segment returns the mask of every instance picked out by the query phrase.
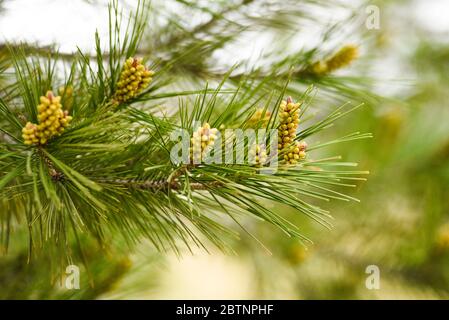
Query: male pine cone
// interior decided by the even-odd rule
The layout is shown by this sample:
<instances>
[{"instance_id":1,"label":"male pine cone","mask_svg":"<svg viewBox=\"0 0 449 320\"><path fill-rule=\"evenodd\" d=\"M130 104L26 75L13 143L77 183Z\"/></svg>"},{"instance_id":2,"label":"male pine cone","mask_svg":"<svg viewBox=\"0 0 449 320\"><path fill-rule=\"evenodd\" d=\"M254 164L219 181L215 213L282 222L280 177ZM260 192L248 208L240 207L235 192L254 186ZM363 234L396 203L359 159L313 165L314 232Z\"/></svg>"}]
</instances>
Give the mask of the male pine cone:
<instances>
[{"instance_id":1,"label":"male pine cone","mask_svg":"<svg viewBox=\"0 0 449 320\"><path fill-rule=\"evenodd\" d=\"M292 98L288 96L287 101L282 101L280 107L279 113L280 121L278 132L279 138L278 144L278 148L279 152L288 147L294 140L299 123L299 119L300 103L293 103Z\"/></svg>"},{"instance_id":2,"label":"male pine cone","mask_svg":"<svg viewBox=\"0 0 449 320\"><path fill-rule=\"evenodd\" d=\"M262 128L267 126L269 122L271 116L271 112L262 108L258 108L248 121L248 127L253 128L257 128L258 126L262 127Z\"/></svg>"},{"instance_id":3,"label":"male pine cone","mask_svg":"<svg viewBox=\"0 0 449 320\"><path fill-rule=\"evenodd\" d=\"M347 66L357 59L359 55L359 51L357 46L351 45L346 45L338 50L338 51L329 58L323 61L318 61L312 65L312 73L319 75L323 75L331 73L339 69L343 68Z\"/></svg>"},{"instance_id":4,"label":"male pine cone","mask_svg":"<svg viewBox=\"0 0 449 320\"><path fill-rule=\"evenodd\" d=\"M294 103L290 96L286 101L282 101L281 103L279 112L280 122L278 130L278 153L282 155L287 164L295 164L306 157L306 152L307 144L303 141L299 142L295 140L297 130L299 123L300 103Z\"/></svg>"},{"instance_id":5,"label":"male pine cone","mask_svg":"<svg viewBox=\"0 0 449 320\"><path fill-rule=\"evenodd\" d=\"M142 63L142 59L132 58L126 59L126 61L120 76L114 98L118 103L122 103L137 96L144 89L148 86L152 79L153 71L147 69Z\"/></svg>"},{"instance_id":6,"label":"male pine cone","mask_svg":"<svg viewBox=\"0 0 449 320\"><path fill-rule=\"evenodd\" d=\"M287 164L295 164L300 160L301 160L305 159L306 155L306 153L307 145L305 141L301 141L301 142L296 141L291 145L285 149L284 160L285 160Z\"/></svg>"},{"instance_id":7,"label":"male pine cone","mask_svg":"<svg viewBox=\"0 0 449 320\"><path fill-rule=\"evenodd\" d=\"M266 146L261 144L253 144L250 149L249 152L249 163L258 166L263 166L267 161L267 157Z\"/></svg>"},{"instance_id":8,"label":"male pine cone","mask_svg":"<svg viewBox=\"0 0 449 320\"><path fill-rule=\"evenodd\" d=\"M45 96L40 96L40 103L37 107L38 111L38 119L39 123L38 125L28 122L22 130L22 135L25 144L29 145L34 144L42 145L46 144L49 139L55 136L62 134L66 127L68 127L72 119L72 117L68 115L68 111L62 111L61 98L62 97L53 95L52 91L48 91Z\"/></svg>"},{"instance_id":9,"label":"male pine cone","mask_svg":"<svg viewBox=\"0 0 449 320\"><path fill-rule=\"evenodd\" d=\"M203 160L214 145L217 137L218 129L216 128L211 128L209 124L205 123L203 126L198 128L193 134L191 141L191 150L190 148L191 159L194 164L199 164Z\"/></svg>"}]
</instances>

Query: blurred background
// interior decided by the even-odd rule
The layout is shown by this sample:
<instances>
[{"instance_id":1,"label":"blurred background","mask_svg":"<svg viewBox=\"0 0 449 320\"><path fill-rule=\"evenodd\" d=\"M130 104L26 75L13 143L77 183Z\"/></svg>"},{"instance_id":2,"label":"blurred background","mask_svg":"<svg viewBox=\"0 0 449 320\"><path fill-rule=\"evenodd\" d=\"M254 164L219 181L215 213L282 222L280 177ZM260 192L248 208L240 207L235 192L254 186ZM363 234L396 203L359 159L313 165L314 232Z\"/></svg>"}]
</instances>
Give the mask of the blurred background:
<instances>
[{"instance_id":1,"label":"blurred background","mask_svg":"<svg viewBox=\"0 0 449 320\"><path fill-rule=\"evenodd\" d=\"M19 232L13 237L10 252L0 257L0 298L169 299L449 299L449 18L449 2L444 0L336 1L173 1L152 1L153 9L148 33L142 47L145 52L176 55L178 51L194 48L193 55L184 56L177 70L184 78L177 77L177 86L197 85L220 75L220 71L240 62L237 72L265 68L306 49L317 48L318 55L350 43L360 47L360 58L333 78L291 84L299 88L314 82L318 89L315 109L329 110L343 101L366 102L365 106L340 122L330 131L323 133L323 139L341 136L353 131L372 132L375 138L338 145L325 150L326 154L341 155L344 160L358 162L360 169L371 171L367 182L360 182L350 194L361 202L332 202L325 204L334 217L332 230L328 230L306 218L281 207L282 214L295 222L314 243L306 247L265 224L249 220L244 223L266 246L269 252L252 238L241 233L240 240L230 244L235 253L225 254L215 249L186 251L179 257L171 253L158 253L150 245L143 243L131 253L124 247L100 255L101 250L87 240L89 270L83 269L81 289L69 291L59 288L49 254L27 263L26 234ZM0 55L7 55L3 43L23 41L42 50L56 44L62 55L69 55L78 47L91 52L94 48L93 33L97 28L102 36L107 36L107 1L0 0ZM366 267L376 265L380 271L380 289L370 290L365 284L367 278ZM373 7L379 10L379 28L368 28L366 22ZM126 10L135 6L135 1L120 1Z\"/></svg>"}]
</instances>

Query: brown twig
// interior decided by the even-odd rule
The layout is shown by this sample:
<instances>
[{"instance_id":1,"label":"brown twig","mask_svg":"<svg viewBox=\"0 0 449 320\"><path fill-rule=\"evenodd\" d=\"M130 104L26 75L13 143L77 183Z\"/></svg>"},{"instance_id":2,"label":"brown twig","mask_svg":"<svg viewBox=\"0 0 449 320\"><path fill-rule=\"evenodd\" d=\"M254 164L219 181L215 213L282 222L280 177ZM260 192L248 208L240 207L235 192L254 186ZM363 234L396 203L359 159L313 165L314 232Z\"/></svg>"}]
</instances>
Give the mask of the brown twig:
<instances>
[{"instance_id":1,"label":"brown twig","mask_svg":"<svg viewBox=\"0 0 449 320\"><path fill-rule=\"evenodd\" d=\"M152 190L156 191L163 190L180 190L183 188L183 184L178 179L184 172L184 175L190 166L188 165L179 168L172 173L167 180L150 180L120 179L103 179L97 180L97 182L104 183L109 183L122 185L131 188L146 190ZM65 175L57 170L54 164L44 153L40 147L37 152L44 161L48 168L49 173L53 181L57 182L65 180ZM215 187L224 185L221 181L212 181L208 182L195 182L190 184L190 190L206 190L211 187Z\"/></svg>"},{"instance_id":2,"label":"brown twig","mask_svg":"<svg viewBox=\"0 0 449 320\"><path fill-rule=\"evenodd\" d=\"M131 188L139 189L144 190L152 190L156 191L167 190L180 190L183 188L183 184L177 180L176 181L162 180L152 180L142 181L131 179L114 179L110 180L106 179L102 179L97 181L102 182L122 185ZM211 187L215 187L223 185L221 181L212 181L208 182L198 182L190 183L190 189L195 190L206 190Z\"/></svg>"},{"instance_id":3,"label":"brown twig","mask_svg":"<svg viewBox=\"0 0 449 320\"><path fill-rule=\"evenodd\" d=\"M49 173L53 181L57 182L65 180L65 175L61 172L60 172L56 169L54 164L45 154L40 147L39 149L38 147L37 151L39 155L44 161L48 168Z\"/></svg>"}]
</instances>

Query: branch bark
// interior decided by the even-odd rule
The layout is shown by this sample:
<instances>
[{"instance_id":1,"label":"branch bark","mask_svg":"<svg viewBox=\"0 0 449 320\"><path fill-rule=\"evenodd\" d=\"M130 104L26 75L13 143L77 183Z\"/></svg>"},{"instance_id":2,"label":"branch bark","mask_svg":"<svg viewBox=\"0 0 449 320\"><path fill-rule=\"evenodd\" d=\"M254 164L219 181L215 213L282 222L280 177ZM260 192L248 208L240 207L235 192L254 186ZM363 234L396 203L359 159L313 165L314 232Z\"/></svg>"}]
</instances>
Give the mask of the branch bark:
<instances>
[{"instance_id":1,"label":"branch bark","mask_svg":"<svg viewBox=\"0 0 449 320\"><path fill-rule=\"evenodd\" d=\"M116 184L126 186L124 187L146 190L160 191L164 190L181 190L184 185L176 179L176 181L162 180L157 181L153 180L142 181L131 179L114 179L110 180L106 179L96 180L99 182ZM190 189L195 190L206 190L211 187L215 187L222 186L222 182L218 181L211 181L202 183L198 182L190 183Z\"/></svg>"}]
</instances>

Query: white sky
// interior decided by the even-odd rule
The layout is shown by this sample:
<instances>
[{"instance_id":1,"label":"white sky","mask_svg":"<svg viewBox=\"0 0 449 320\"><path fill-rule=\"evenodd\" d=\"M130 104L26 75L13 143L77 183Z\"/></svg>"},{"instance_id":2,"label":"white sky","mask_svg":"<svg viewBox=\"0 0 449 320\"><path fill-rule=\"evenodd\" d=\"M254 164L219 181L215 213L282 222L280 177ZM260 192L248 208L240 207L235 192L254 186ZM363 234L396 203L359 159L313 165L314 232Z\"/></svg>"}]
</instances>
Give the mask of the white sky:
<instances>
[{"instance_id":1,"label":"white sky","mask_svg":"<svg viewBox=\"0 0 449 320\"><path fill-rule=\"evenodd\" d=\"M94 33L97 28L101 37L106 40L108 28L107 0L95 0L93 4L85 0L6 0L5 7L6 11L0 15L0 43L6 40L13 41L38 42L42 45L58 44L61 52L75 52L78 45L83 51L92 51L94 46ZM442 36L441 39L449 39L449 0L412 0L397 7L397 19L410 18L411 23L416 24L429 30L429 34ZM270 48L270 38L266 35L258 35L257 40L244 38L236 44L237 48L230 48L229 52L221 51L217 52L218 57L230 65L242 60L246 59L252 63L260 57L261 52ZM395 79L407 77L396 61L388 63L385 59L376 69L376 74L381 76L385 79ZM295 43L299 46L312 43L318 39L312 28L307 28L307 33L300 35ZM413 34L401 34L399 40L396 46L396 50L403 50L404 45L410 47L413 43ZM136 0L118 0L121 4L134 5ZM383 90L397 90L389 82ZM337 18L338 12L332 11L332 18ZM394 29L395 21L394 17L389 16ZM361 0L350 0L356 3ZM380 11L381 23L383 18ZM354 39L345 39L350 42Z\"/></svg>"},{"instance_id":2,"label":"white sky","mask_svg":"<svg viewBox=\"0 0 449 320\"><path fill-rule=\"evenodd\" d=\"M44 44L58 43L62 52L70 52L76 50L77 45L84 50L90 50L93 46L93 34L97 28L102 36L107 36L107 0L95 1L95 4L90 4L86 1L80 0L7 0L5 4L6 11L0 17L0 41L8 40L13 41L22 40ZM449 32L449 0L413 0L414 9L412 13L415 22L435 32Z\"/></svg>"},{"instance_id":3,"label":"white sky","mask_svg":"<svg viewBox=\"0 0 449 320\"><path fill-rule=\"evenodd\" d=\"M444 33L447 35L449 32L449 0L415 0L414 11L414 17L416 18L416 22L431 31Z\"/></svg>"},{"instance_id":4,"label":"white sky","mask_svg":"<svg viewBox=\"0 0 449 320\"><path fill-rule=\"evenodd\" d=\"M93 5L81 0L71 0L65 1L57 0L8 0L5 5L6 10L0 18L0 36L1 40L17 41L22 40L29 42L38 42L42 44L49 44L56 43L60 45L60 50L64 52L71 52L75 50L77 45L83 49L91 49L95 30L98 28L100 35L107 35L108 17L107 12L106 1L102 1L104 4L97 4Z\"/></svg>"}]
</instances>

